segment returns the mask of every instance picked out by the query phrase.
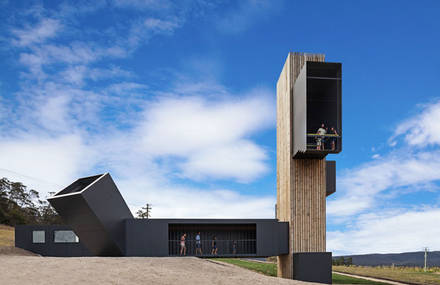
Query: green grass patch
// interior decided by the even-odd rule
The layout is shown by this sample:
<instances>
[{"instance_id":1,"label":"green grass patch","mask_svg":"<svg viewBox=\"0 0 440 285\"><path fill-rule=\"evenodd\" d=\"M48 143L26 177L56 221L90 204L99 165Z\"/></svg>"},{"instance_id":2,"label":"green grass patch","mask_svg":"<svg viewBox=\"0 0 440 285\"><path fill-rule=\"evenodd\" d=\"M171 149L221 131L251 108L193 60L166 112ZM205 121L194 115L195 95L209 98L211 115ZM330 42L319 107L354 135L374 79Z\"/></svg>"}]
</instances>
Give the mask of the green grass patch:
<instances>
[{"instance_id":1,"label":"green grass patch","mask_svg":"<svg viewBox=\"0 0 440 285\"><path fill-rule=\"evenodd\" d=\"M266 275L276 277L277 275L277 263L266 263L240 259L236 258L217 258L212 260L214 260L228 263ZM363 279L356 278L344 276L339 274L332 274L332 280L333 284L361 284L382 285L386 285L386 283L376 282Z\"/></svg>"},{"instance_id":2,"label":"green grass patch","mask_svg":"<svg viewBox=\"0 0 440 285\"><path fill-rule=\"evenodd\" d=\"M332 283L335 284L363 284L382 285L388 285L387 283L377 282L363 279L346 276L335 273L333 273L332 276Z\"/></svg>"},{"instance_id":3,"label":"green grass patch","mask_svg":"<svg viewBox=\"0 0 440 285\"><path fill-rule=\"evenodd\" d=\"M276 277L277 275L277 265L273 263L269 263L257 262L239 259L229 258L217 258L214 260L216 260L232 264L241 267L267 275Z\"/></svg>"},{"instance_id":4,"label":"green grass patch","mask_svg":"<svg viewBox=\"0 0 440 285\"><path fill-rule=\"evenodd\" d=\"M440 275L437 268L430 268L430 271L424 273L423 269L416 267L406 267L378 266L374 267L362 266L333 266L333 271L365 276L373 277L397 281L399 282L426 285L440 285Z\"/></svg>"}]
</instances>

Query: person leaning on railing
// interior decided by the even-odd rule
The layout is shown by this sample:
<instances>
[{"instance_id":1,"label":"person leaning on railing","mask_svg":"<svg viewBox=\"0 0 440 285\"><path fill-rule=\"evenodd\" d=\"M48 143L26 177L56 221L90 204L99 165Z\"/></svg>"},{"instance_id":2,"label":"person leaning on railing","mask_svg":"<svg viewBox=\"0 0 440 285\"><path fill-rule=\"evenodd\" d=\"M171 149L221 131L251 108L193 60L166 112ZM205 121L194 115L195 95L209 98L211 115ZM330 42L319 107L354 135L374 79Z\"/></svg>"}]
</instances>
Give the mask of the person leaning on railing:
<instances>
[{"instance_id":1,"label":"person leaning on railing","mask_svg":"<svg viewBox=\"0 0 440 285\"><path fill-rule=\"evenodd\" d=\"M336 146L336 141L338 134L335 128L333 127L332 126L329 133L336 136L332 137L331 138L331 150L334 151Z\"/></svg>"}]
</instances>

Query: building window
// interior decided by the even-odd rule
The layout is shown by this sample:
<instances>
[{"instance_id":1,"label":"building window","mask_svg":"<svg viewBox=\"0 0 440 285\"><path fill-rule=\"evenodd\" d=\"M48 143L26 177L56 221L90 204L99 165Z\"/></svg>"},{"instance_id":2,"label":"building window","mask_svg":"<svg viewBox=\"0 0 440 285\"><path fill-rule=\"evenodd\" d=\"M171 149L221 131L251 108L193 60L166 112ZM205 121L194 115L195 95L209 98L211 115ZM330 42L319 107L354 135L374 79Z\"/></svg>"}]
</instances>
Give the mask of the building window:
<instances>
[{"instance_id":1,"label":"building window","mask_svg":"<svg viewBox=\"0 0 440 285\"><path fill-rule=\"evenodd\" d=\"M33 231L32 234L33 243L45 243L45 231L43 230L35 230L37 231Z\"/></svg>"},{"instance_id":2,"label":"building window","mask_svg":"<svg viewBox=\"0 0 440 285\"><path fill-rule=\"evenodd\" d=\"M79 239L77 235L72 231L70 230L57 230L55 231L54 232L54 242L57 243L79 243Z\"/></svg>"}]
</instances>

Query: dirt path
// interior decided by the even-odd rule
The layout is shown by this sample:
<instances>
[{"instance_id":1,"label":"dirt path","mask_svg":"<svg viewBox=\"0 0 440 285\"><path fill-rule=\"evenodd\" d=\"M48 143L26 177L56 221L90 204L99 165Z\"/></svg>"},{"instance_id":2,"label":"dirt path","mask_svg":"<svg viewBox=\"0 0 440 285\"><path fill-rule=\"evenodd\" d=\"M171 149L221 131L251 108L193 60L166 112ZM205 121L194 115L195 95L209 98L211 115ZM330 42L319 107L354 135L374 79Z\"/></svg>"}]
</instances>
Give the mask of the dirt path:
<instances>
[{"instance_id":1,"label":"dirt path","mask_svg":"<svg viewBox=\"0 0 440 285\"><path fill-rule=\"evenodd\" d=\"M62 258L27 256L0 256L0 262L2 269L0 276L0 280L6 284L128 284L230 284L250 285L267 284L317 284L270 277L231 265L222 265L193 257L177 258L166 257L162 258L125 257L118 258L104 257Z\"/></svg>"},{"instance_id":2,"label":"dirt path","mask_svg":"<svg viewBox=\"0 0 440 285\"><path fill-rule=\"evenodd\" d=\"M402 283L400 282L387 280L370 277L367 277L358 275L350 274L334 271L334 273L338 273L337 274L346 276L351 277L368 280L372 281L379 282L396 285L407 285L407 283Z\"/></svg>"}]
</instances>

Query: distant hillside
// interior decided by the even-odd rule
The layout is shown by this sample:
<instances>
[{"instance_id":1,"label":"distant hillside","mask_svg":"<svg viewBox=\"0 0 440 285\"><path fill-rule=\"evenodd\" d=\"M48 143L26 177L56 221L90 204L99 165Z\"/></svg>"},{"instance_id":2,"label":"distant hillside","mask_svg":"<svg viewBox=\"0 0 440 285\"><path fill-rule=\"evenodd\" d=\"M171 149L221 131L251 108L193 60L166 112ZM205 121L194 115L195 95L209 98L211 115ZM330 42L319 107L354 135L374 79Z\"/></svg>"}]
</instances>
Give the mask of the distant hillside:
<instances>
[{"instance_id":1,"label":"distant hillside","mask_svg":"<svg viewBox=\"0 0 440 285\"><path fill-rule=\"evenodd\" d=\"M0 246L14 246L14 227L12 227L0 224Z\"/></svg>"},{"instance_id":2,"label":"distant hillside","mask_svg":"<svg viewBox=\"0 0 440 285\"><path fill-rule=\"evenodd\" d=\"M374 254L358 255L354 255L342 256L345 258L351 257L352 259L353 265L373 266L382 265L391 265L393 264L397 266L424 266L424 251L419 252L411 252L395 254ZM428 253L428 266L440 266L440 251L433 251ZM336 255L334 258L338 258Z\"/></svg>"}]
</instances>

